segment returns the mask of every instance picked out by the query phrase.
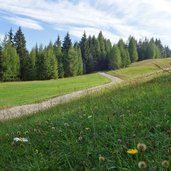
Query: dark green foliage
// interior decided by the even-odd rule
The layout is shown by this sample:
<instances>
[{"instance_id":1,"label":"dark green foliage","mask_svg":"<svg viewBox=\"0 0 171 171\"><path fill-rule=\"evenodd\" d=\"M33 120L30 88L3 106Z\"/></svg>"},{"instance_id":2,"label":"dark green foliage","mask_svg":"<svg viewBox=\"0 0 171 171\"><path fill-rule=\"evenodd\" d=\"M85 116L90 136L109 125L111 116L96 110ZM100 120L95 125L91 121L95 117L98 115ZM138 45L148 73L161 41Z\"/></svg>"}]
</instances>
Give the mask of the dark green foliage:
<instances>
[{"instance_id":1,"label":"dark green foliage","mask_svg":"<svg viewBox=\"0 0 171 171\"><path fill-rule=\"evenodd\" d=\"M126 67L131 63L129 55L128 50L123 40L121 38L118 43L118 47L120 51L121 58L122 64L121 65L122 67Z\"/></svg>"},{"instance_id":2,"label":"dark green foliage","mask_svg":"<svg viewBox=\"0 0 171 171\"><path fill-rule=\"evenodd\" d=\"M2 81L3 73L3 61L2 50L2 46L0 44L0 81Z\"/></svg>"},{"instance_id":3,"label":"dark green foliage","mask_svg":"<svg viewBox=\"0 0 171 171\"><path fill-rule=\"evenodd\" d=\"M8 38L10 43L11 43L12 46L14 46L14 37L13 33L12 28L11 28L8 34Z\"/></svg>"},{"instance_id":4,"label":"dark green foliage","mask_svg":"<svg viewBox=\"0 0 171 171\"><path fill-rule=\"evenodd\" d=\"M137 45L136 41L134 37L130 37L129 40L129 54L131 62L136 62L138 60L138 56Z\"/></svg>"},{"instance_id":5,"label":"dark green foliage","mask_svg":"<svg viewBox=\"0 0 171 171\"><path fill-rule=\"evenodd\" d=\"M81 52L83 63L83 73L86 73L86 68L87 58L88 60L87 56L88 52L87 47L87 39L85 31L84 33L79 44L80 46Z\"/></svg>"},{"instance_id":6,"label":"dark green foliage","mask_svg":"<svg viewBox=\"0 0 171 171\"><path fill-rule=\"evenodd\" d=\"M28 59L29 56L28 52L26 48L26 43L24 35L22 32L22 31L20 26L14 37L14 44L20 59L20 78L23 80L27 80L27 73L28 69L26 69L27 67L28 61L27 57Z\"/></svg>"},{"instance_id":7,"label":"dark green foliage","mask_svg":"<svg viewBox=\"0 0 171 171\"><path fill-rule=\"evenodd\" d=\"M79 43L75 43L74 48L76 52L77 64L76 69L77 67L77 75L82 75L83 73L83 62L81 52L81 50L78 44Z\"/></svg>"},{"instance_id":8,"label":"dark green foliage","mask_svg":"<svg viewBox=\"0 0 171 171\"><path fill-rule=\"evenodd\" d=\"M76 76L77 74L78 69L77 66L78 66L77 63L78 62L77 59L77 51L72 47L70 47L67 55L65 61L66 62L65 65L66 69L65 67L65 76L67 77L72 76Z\"/></svg>"},{"instance_id":9,"label":"dark green foliage","mask_svg":"<svg viewBox=\"0 0 171 171\"><path fill-rule=\"evenodd\" d=\"M61 46L61 42L59 36L58 37L56 44L55 42L54 48L55 54L58 64L58 74L59 78L63 78L64 76L64 72L63 61L62 57L63 58L62 50Z\"/></svg>"},{"instance_id":10,"label":"dark green foliage","mask_svg":"<svg viewBox=\"0 0 171 171\"><path fill-rule=\"evenodd\" d=\"M109 61L108 68L112 70L119 69L120 68L122 63L121 64L122 60L121 62L121 57L119 49L117 46L113 46L113 47L110 53L109 57Z\"/></svg>"},{"instance_id":11,"label":"dark green foliage","mask_svg":"<svg viewBox=\"0 0 171 171\"><path fill-rule=\"evenodd\" d=\"M68 67L67 69L68 65L68 61L69 63L68 57L69 59L68 54L69 50L72 46L72 44L69 33L68 32L64 39L62 50L63 56L62 60L63 59L62 63L63 61L64 71L64 76L68 77L69 72L68 74Z\"/></svg>"},{"instance_id":12,"label":"dark green foliage","mask_svg":"<svg viewBox=\"0 0 171 171\"><path fill-rule=\"evenodd\" d=\"M49 45L44 47L41 44L38 49L38 45L29 52L27 50L25 37L20 26L14 36L11 28L7 36L5 36L4 41L0 45L0 80L2 80L3 70L3 64L5 59L2 53L6 45L7 40L11 46L15 48L19 57L20 68L19 75L20 80L33 80L37 79L40 80L53 79L79 75L82 74L111 69L116 69L126 67L131 63L138 60L142 60L163 57L171 57L171 49L167 46L163 46L160 39L153 39L148 40L147 37L144 41L140 40L138 44L134 37L130 37L127 45L121 38L114 49L109 39L105 39L101 30L98 37L92 36L87 37L85 31L78 45L77 41L73 47L71 39L69 33L67 33L62 44L60 40L59 35L57 40L53 45L51 41ZM115 51L116 55L113 55ZM121 57L121 63L119 62Z\"/></svg>"}]
</instances>

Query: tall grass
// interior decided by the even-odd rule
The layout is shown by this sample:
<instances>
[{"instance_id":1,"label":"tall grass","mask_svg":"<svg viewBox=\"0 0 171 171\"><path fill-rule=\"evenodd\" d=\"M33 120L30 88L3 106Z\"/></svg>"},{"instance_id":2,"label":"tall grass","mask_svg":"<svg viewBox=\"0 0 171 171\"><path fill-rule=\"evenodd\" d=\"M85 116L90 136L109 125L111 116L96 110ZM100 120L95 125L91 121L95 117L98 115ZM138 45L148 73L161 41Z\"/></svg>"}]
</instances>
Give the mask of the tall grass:
<instances>
[{"instance_id":1,"label":"tall grass","mask_svg":"<svg viewBox=\"0 0 171 171\"><path fill-rule=\"evenodd\" d=\"M147 164L147 170L155 170L160 171L164 170L161 164L162 160L170 160L171 151L171 112L170 102L171 100L171 75L165 75L159 78L156 78L146 83L135 83L131 85L123 87L113 88L73 101L69 103L58 106L36 114L32 116L26 117L5 122L0 124L0 170L77 170L93 170L102 171L106 170L129 171L135 171L139 170L138 166L138 162L144 160ZM138 143L145 143L148 149L142 153L140 152L133 156L127 153L127 149L136 148ZM13 137L29 137L29 143L13 142Z\"/></svg>"}]
</instances>

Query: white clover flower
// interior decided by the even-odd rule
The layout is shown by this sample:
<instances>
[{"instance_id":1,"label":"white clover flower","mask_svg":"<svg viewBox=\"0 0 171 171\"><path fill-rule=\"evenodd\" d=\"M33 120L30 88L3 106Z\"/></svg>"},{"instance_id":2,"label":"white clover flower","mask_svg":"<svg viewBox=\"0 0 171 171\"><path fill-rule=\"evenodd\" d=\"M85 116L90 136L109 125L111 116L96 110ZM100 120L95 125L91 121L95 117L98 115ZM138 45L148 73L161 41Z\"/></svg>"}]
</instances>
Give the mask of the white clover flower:
<instances>
[{"instance_id":1,"label":"white clover flower","mask_svg":"<svg viewBox=\"0 0 171 171\"><path fill-rule=\"evenodd\" d=\"M15 137L13 140L16 142L28 142L28 138L21 138Z\"/></svg>"}]
</instances>

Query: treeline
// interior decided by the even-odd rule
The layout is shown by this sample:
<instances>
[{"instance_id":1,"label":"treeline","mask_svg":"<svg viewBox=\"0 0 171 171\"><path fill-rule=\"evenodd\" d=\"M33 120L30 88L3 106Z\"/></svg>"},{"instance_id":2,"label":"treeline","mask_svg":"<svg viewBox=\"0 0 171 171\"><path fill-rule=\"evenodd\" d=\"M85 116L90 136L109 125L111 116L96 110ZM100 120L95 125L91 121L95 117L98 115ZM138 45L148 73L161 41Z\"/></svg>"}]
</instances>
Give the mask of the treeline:
<instances>
[{"instance_id":1,"label":"treeline","mask_svg":"<svg viewBox=\"0 0 171 171\"><path fill-rule=\"evenodd\" d=\"M0 46L0 81L28 80L41 80L54 79L73 76L90 73L97 71L115 69L126 67L131 63L140 60L142 60L163 57L171 57L171 51L168 46L163 46L159 39L154 40L153 38L149 40L147 39L137 42L134 37L130 36L126 44L121 38L117 44L112 45L111 41L109 39L105 39L101 31L98 36L99 37L91 36L87 37L85 32L80 41L73 44L70 38L69 32L65 37L63 43L61 41L59 35L55 43L50 42L48 46L43 47L43 45L37 45L29 52L26 47L26 42L25 37L20 27L13 36L12 28L1 43Z\"/></svg>"}]
</instances>

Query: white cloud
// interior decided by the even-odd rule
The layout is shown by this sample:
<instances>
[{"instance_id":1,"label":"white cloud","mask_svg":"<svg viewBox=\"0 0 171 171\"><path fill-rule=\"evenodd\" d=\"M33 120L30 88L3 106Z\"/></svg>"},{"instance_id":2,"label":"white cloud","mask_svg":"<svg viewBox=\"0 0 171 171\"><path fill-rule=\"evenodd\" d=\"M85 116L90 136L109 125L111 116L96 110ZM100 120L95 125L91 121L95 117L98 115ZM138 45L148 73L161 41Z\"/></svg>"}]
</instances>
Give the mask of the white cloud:
<instances>
[{"instance_id":1,"label":"white cloud","mask_svg":"<svg viewBox=\"0 0 171 171\"><path fill-rule=\"evenodd\" d=\"M171 16L171 1L169 0L126 0L97 0L94 2L90 0L81 0L77 3L72 3L72 1L66 0L53 1L45 0L28 0L23 2L23 0L5 0L0 0L0 10L17 15L14 19L9 20L13 22L18 25L24 25L30 28L43 29L37 21L43 22L51 25L59 30L64 30L68 31L73 35L79 37L82 35L84 30L89 34L93 34L97 35L98 31L102 30L105 36L115 42L121 37L125 39L130 35L137 37L135 38L152 37L153 36L161 38L163 42L171 45L171 40L169 35L171 35L171 24L170 20ZM21 15L31 19L25 19L18 17Z\"/></svg>"},{"instance_id":2,"label":"white cloud","mask_svg":"<svg viewBox=\"0 0 171 171\"><path fill-rule=\"evenodd\" d=\"M0 42L2 42L4 40L5 36L6 35L0 34Z\"/></svg>"},{"instance_id":3,"label":"white cloud","mask_svg":"<svg viewBox=\"0 0 171 171\"><path fill-rule=\"evenodd\" d=\"M8 20L14 24L17 25L27 28L33 29L36 30L43 30L43 27L42 26L38 24L39 23L34 20L25 18L17 17L2 17L7 20Z\"/></svg>"}]
</instances>

